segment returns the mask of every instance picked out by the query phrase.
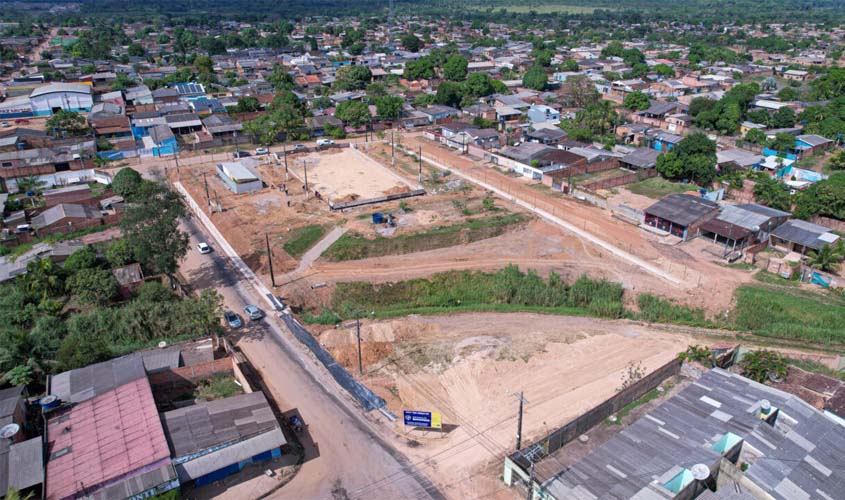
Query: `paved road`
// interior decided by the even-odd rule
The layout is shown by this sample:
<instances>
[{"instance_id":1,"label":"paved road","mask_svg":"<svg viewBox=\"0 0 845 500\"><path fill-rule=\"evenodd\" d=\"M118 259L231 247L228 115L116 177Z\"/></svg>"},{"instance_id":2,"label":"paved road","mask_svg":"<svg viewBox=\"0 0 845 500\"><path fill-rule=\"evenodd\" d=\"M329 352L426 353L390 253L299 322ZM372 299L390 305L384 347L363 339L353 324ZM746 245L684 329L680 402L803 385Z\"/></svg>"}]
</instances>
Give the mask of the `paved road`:
<instances>
[{"instance_id":1,"label":"paved road","mask_svg":"<svg viewBox=\"0 0 845 500\"><path fill-rule=\"evenodd\" d=\"M387 476L396 479L385 483L371 498L440 498L439 492L410 466L405 458L380 438L375 428L380 414L365 415L337 385L317 362L306 353L273 314L263 321L249 324L238 333L237 344L260 372L283 412L296 409L308 426L305 441L306 461L293 481L276 493L274 498L344 498L338 489L353 491L380 481ZM224 297L226 306L239 313L246 303L264 304L262 299L250 282L246 281L195 220L183 222L183 229L191 235L191 248L180 270L195 288L214 288ZM202 256L195 250L198 241L208 241L216 251Z\"/></svg>"}]
</instances>

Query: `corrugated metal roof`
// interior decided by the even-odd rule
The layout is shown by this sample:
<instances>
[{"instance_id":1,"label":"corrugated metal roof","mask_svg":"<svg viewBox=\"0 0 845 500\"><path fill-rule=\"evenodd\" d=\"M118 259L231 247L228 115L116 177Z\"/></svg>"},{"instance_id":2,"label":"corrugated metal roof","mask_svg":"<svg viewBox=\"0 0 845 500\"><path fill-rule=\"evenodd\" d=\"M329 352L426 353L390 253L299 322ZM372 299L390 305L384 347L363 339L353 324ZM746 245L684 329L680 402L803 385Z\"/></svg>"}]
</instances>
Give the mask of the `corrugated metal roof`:
<instances>
[{"instance_id":1,"label":"corrugated metal roof","mask_svg":"<svg viewBox=\"0 0 845 500\"><path fill-rule=\"evenodd\" d=\"M32 98L52 93L65 92L91 95L92 91L92 87L90 85L74 83L52 83L37 88L30 93L30 98Z\"/></svg>"},{"instance_id":2,"label":"corrugated metal roof","mask_svg":"<svg viewBox=\"0 0 845 500\"><path fill-rule=\"evenodd\" d=\"M22 399L23 387L12 387L0 390L0 417L5 417L13 415L14 411L21 403Z\"/></svg>"},{"instance_id":3,"label":"corrugated metal roof","mask_svg":"<svg viewBox=\"0 0 845 500\"><path fill-rule=\"evenodd\" d=\"M62 401L76 403L82 402L138 379L147 379L142 360L138 355L129 355L54 375L50 379L50 392L59 397Z\"/></svg>"},{"instance_id":4,"label":"corrugated metal roof","mask_svg":"<svg viewBox=\"0 0 845 500\"><path fill-rule=\"evenodd\" d=\"M44 474L43 457L42 452L43 448L40 436L18 443L14 444L10 447L8 457L8 484L2 487L2 491L6 491L10 488L15 488L20 490L34 486L43 483Z\"/></svg>"},{"instance_id":5,"label":"corrugated metal roof","mask_svg":"<svg viewBox=\"0 0 845 500\"><path fill-rule=\"evenodd\" d=\"M771 234L775 237L813 249L820 249L824 244L833 242L839 237L833 238L827 237L823 240L822 235L832 234L831 230L825 227L802 220L795 219L786 222L775 229Z\"/></svg>"},{"instance_id":6,"label":"corrugated metal roof","mask_svg":"<svg viewBox=\"0 0 845 500\"><path fill-rule=\"evenodd\" d=\"M684 194L670 194L649 207L645 211L646 214L655 216L683 226L687 226L714 212L719 208L718 204L700 197Z\"/></svg>"},{"instance_id":7,"label":"corrugated metal roof","mask_svg":"<svg viewBox=\"0 0 845 500\"><path fill-rule=\"evenodd\" d=\"M228 446L186 462L175 465L180 481L187 482L198 478L232 464L238 463L249 458L275 448L281 447L286 441L279 427L241 442Z\"/></svg>"}]
</instances>

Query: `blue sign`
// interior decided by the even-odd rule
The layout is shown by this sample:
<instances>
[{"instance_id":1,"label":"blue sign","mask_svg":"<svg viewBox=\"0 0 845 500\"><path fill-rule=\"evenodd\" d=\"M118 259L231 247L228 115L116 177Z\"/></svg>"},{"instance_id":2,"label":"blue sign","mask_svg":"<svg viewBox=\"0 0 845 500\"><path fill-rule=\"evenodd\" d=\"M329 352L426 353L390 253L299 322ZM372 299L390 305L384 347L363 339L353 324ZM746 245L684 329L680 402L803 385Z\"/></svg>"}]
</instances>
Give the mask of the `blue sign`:
<instances>
[{"instance_id":1,"label":"blue sign","mask_svg":"<svg viewBox=\"0 0 845 500\"><path fill-rule=\"evenodd\" d=\"M423 427L428 428L432 426L432 413L430 412L403 410L404 425L408 426Z\"/></svg>"}]
</instances>

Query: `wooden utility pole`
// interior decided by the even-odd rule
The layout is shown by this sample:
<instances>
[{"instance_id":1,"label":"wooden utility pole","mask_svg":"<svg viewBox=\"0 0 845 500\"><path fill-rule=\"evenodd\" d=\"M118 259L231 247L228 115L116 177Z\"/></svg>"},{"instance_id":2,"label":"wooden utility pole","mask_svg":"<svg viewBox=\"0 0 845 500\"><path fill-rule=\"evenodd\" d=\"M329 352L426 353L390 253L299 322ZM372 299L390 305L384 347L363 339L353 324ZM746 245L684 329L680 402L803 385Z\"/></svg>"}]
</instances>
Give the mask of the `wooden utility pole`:
<instances>
[{"instance_id":1,"label":"wooden utility pole","mask_svg":"<svg viewBox=\"0 0 845 500\"><path fill-rule=\"evenodd\" d=\"M274 275L273 262L272 254L269 242L269 235L265 232L265 238L268 257L270 274L271 276L271 283L273 288L276 288L276 284Z\"/></svg>"},{"instance_id":2,"label":"wooden utility pole","mask_svg":"<svg viewBox=\"0 0 845 500\"><path fill-rule=\"evenodd\" d=\"M419 163L419 168L418 181L421 187L422 185L422 147L420 144L419 149L419 153L418 157Z\"/></svg>"},{"instance_id":3,"label":"wooden utility pole","mask_svg":"<svg viewBox=\"0 0 845 500\"><path fill-rule=\"evenodd\" d=\"M362 357L361 339L360 324L360 313L356 311L356 327L357 339L358 355L359 375L363 376Z\"/></svg>"},{"instance_id":4,"label":"wooden utility pole","mask_svg":"<svg viewBox=\"0 0 845 500\"><path fill-rule=\"evenodd\" d=\"M518 393L512 393L511 395L517 398L519 402L518 419L517 439L516 446L516 451L521 449L522 434L523 412L524 404L529 402L524 398L522 390Z\"/></svg>"},{"instance_id":5,"label":"wooden utility pole","mask_svg":"<svg viewBox=\"0 0 845 500\"><path fill-rule=\"evenodd\" d=\"M395 147L394 130L391 129L391 164L395 166Z\"/></svg>"},{"instance_id":6,"label":"wooden utility pole","mask_svg":"<svg viewBox=\"0 0 845 500\"><path fill-rule=\"evenodd\" d=\"M204 184L205 188L205 192L207 200L207 204L210 208L211 204L211 200L209 194L209 190L208 185L207 178L205 173L203 173Z\"/></svg>"},{"instance_id":7,"label":"wooden utility pole","mask_svg":"<svg viewBox=\"0 0 845 500\"><path fill-rule=\"evenodd\" d=\"M310 200L310 195L308 186L307 169L308 160L306 159L303 160L304 170L304 179L306 196L306 200Z\"/></svg>"}]
</instances>

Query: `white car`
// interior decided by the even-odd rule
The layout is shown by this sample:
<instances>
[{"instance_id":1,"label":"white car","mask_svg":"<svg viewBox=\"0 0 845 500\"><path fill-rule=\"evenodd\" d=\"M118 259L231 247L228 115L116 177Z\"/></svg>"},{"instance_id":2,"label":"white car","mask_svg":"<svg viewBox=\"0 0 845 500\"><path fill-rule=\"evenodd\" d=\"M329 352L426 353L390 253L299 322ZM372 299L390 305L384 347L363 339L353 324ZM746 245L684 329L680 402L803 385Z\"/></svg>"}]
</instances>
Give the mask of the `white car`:
<instances>
[{"instance_id":1,"label":"white car","mask_svg":"<svg viewBox=\"0 0 845 500\"><path fill-rule=\"evenodd\" d=\"M249 319L254 321L262 319L264 316L264 312L255 305L249 304L244 307L244 311Z\"/></svg>"},{"instance_id":2,"label":"white car","mask_svg":"<svg viewBox=\"0 0 845 500\"><path fill-rule=\"evenodd\" d=\"M317 147L330 146L335 144L333 140L327 139L318 139L316 142Z\"/></svg>"},{"instance_id":3,"label":"white car","mask_svg":"<svg viewBox=\"0 0 845 500\"><path fill-rule=\"evenodd\" d=\"M197 244L197 248L200 254L207 254L211 252L212 251L209 245L204 242L201 242Z\"/></svg>"},{"instance_id":4,"label":"white car","mask_svg":"<svg viewBox=\"0 0 845 500\"><path fill-rule=\"evenodd\" d=\"M265 155L269 154L269 150L268 148L260 147L255 149L255 154L258 155Z\"/></svg>"}]
</instances>

